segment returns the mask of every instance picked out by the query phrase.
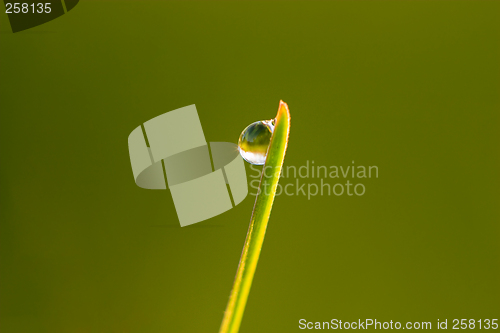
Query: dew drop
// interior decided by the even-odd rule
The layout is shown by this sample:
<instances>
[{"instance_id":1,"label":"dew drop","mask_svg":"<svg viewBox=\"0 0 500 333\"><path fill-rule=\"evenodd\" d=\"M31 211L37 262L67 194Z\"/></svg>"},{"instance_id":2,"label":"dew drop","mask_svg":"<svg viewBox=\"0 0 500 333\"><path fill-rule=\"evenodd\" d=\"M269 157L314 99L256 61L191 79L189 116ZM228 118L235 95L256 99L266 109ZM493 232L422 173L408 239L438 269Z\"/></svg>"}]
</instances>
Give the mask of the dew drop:
<instances>
[{"instance_id":1,"label":"dew drop","mask_svg":"<svg viewBox=\"0 0 500 333\"><path fill-rule=\"evenodd\" d=\"M255 165L262 165L266 162L267 150L274 130L275 120L271 120L258 121L251 124L244 129L239 138L238 147L240 153L244 160Z\"/></svg>"}]
</instances>

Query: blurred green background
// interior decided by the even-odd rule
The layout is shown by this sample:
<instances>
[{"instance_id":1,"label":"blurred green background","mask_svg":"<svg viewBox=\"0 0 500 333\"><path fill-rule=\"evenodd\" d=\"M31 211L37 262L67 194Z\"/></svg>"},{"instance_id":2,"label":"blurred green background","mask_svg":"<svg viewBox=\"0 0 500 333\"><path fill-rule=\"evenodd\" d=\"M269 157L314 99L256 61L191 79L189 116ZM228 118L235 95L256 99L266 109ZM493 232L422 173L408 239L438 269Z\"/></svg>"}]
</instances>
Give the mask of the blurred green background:
<instances>
[{"instance_id":1,"label":"blurred green background","mask_svg":"<svg viewBox=\"0 0 500 333\"><path fill-rule=\"evenodd\" d=\"M498 318L500 311L500 162L499 158L500 128L500 1L349 1L323 2L247 1L229 2L187 1L83 1L68 14L38 27L12 34L4 9L0 15L0 150L0 319L2 332L217 332L222 318L247 230L254 198L250 195L238 207L202 223L180 228L169 191L142 190L134 184L128 153L127 136L136 126L160 114L192 103L197 106L207 140L236 142L242 129L254 121L272 118L281 98L289 104L292 115L291 137L285 165L300 166L313 159L316 165L378 165L380 178L365 180L365 196L277 197L240 332L300 332L298 320L316 321L374 319L381 321L425 321Z\"/></svg>"}]
</instances>

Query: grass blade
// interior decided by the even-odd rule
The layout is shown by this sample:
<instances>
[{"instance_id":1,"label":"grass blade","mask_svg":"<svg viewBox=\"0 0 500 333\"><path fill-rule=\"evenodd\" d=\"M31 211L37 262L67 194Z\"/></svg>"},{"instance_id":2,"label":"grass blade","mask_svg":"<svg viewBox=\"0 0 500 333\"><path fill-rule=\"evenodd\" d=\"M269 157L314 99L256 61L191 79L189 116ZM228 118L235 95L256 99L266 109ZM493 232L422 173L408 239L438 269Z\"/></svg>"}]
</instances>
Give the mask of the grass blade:
<instances>
[{"instance_id":1,"label":"grass blade","mask_svg":"<svg viewBox=\"0 0 500 333\"><path fill-rule=\"evenodd\" d=\"M290 115L287 104L280 100L279 108L271 141L267 153L267 157L263 170L259 187L259 192L257 195L253 210L249 228L233 286L219 333L237 333L239 329L250 289L260 254L266 231L270 214L274 200L275 194L287 147L290 127Z\"/></svg>"}]
</instances>

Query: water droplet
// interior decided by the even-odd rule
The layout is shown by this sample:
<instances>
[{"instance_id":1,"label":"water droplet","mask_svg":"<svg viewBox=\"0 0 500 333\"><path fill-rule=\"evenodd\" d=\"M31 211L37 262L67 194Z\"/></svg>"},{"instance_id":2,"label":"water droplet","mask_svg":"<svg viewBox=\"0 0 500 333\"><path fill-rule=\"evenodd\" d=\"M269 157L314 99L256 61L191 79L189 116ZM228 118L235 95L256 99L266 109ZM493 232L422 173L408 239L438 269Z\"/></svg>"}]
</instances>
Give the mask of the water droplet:
<instances>
[{"instance_id":1,"label":"water droplet","mask_svg":"<svg viewBox=\"0 0 500 333\"><path fill-rule=\"evenodd\" d=\"M251 124L244 129L239 138L238 147L241 156L248 162L255 165L263 165L265 162L267 154L267 150L274 130L275 120L270 120L258 121Z\"/></svg>"}]
</instances>

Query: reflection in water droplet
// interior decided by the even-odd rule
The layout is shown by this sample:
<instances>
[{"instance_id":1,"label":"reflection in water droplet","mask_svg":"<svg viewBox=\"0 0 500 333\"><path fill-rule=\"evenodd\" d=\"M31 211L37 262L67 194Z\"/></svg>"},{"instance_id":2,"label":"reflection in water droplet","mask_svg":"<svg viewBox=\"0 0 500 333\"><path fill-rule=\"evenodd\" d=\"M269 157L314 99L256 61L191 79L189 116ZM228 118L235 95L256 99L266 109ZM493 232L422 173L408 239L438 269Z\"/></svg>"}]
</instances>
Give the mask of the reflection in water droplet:
<instances>
[{"instance_id":1,"label":"reflection in water droplet","mask_svg":"<svg viewBox=\"0 0 500 333\"><path fill-rule=\"evenodd\" d=\"M248 162L255 165L263 165L266 159L267 151L274 129L275 120L270 120L258 121L251 124L245 128L239 138L238 147L241 156Z\"/></svg>"}]
</instances>

